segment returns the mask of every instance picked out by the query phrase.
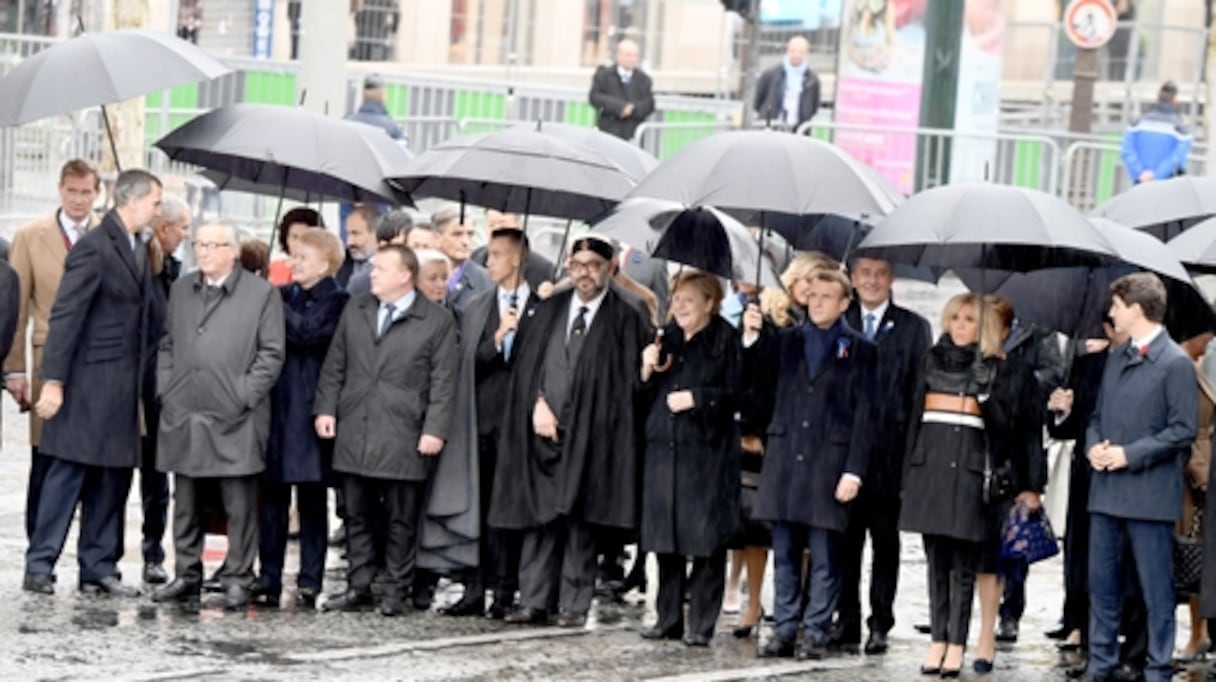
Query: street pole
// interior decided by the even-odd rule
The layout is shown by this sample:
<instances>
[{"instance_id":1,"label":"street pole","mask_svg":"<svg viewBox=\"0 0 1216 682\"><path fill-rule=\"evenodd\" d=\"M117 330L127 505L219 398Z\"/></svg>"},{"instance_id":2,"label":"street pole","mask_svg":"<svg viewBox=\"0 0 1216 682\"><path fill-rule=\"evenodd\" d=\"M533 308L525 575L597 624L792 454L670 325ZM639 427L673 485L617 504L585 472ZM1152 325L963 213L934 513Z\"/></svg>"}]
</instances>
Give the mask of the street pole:
<instances>
[{"instance_id":1,"label":"street pole","mask_svg":"<svg viewBox=\"0 0 1216 682\"><path fill-rule=\"evenodd\" d=\"M102 132L102 170L108 172L131 168L142 168L146 167L145 147L146 99L142 96L104 107L110 123L110 130ZM105 23L107 29L147 28L149 17L149 0L114 0L111 15ZM112 144L106 144L105 135L112 135Z\"/></svg>"},{"instance_id":2,"label":"street pole","mask_svg":"<svg viewBox=\"0 0 1216 682\"><path fill-rule=\"evenodd\" d=\"M1074 67L1073 88L1069 125L1070 132L1083 134L1091 132L1092 126L1095 84L1098 76L1098 50L1093 48L1078 48ZM1067 189L1069 202L1087 211L1092 205L1091 189L1087 181L1091 176L1089 169L1094 161L1093 154L1081 153L1074 156L1069 173L1070 181Z\"/></svg>"},{"instance_id":3,"label":"street pole","mask_svg":"<svg viewBox=\"0 0 1216 682\"><path fill-rule=\"evenodd\" d=\"M922 128L953 130L955 123L961 42L965 2L928 2L924 20L926 32L919 121ZM949 182L950 138L917 137L917 190L931 188Z\"/></svg>"},{"instance_id":4,"label":"street pole","mask_svg":"<svg viewBox=\"0 0 1216 682\"><path fill-rule=\"evenodd\" d=\"M348 3L329 0L303 0L301 11L301 27L299 43L300 72L297 86L296 101L300 101L300 93L305 93L302 109L340 118L346 114L347 92L347 51L345 27L349 24Z\"/></svg>"},{"instance_id":5,"label":"street pole","mask_svg":"<svg viewBox=\"0 0 1216 682\"><path fill-rule=\"evenodd\" d=\"M1216 175L1216 145L1213 138L1216 137L1216 0L1212 0L1208 6L1208 39L1205 60L1204 78L1207 88L1204 110L1205 114L1205 127L1208 155L1205 166L1207 175Z\"/></svg>"},{"instance_id":6,"label":"street pole","mask_svg":"<svg viewBox=\"0 0 1216 682\"><path fill-rule=\"evenodd\" d=\"M743 106L742 127L746 129L753 127L755 113L753 106L754 96L758 75L758 64L760 52L760 33L761 25L759 0L749 0L746 28L748 32L748 40L744 68L743 81L741 89L741 98Z\"/></svg>"}]
</instances>

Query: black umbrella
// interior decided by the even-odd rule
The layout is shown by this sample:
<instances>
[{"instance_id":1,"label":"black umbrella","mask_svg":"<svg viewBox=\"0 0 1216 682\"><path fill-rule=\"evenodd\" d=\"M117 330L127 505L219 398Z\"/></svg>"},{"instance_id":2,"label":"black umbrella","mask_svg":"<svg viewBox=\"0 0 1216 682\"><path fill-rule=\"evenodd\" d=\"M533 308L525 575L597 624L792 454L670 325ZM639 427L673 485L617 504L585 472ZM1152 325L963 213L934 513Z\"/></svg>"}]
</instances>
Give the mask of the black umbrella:
<instances>
[{"instance_id":1,"label":"black umbrella","mask_svg":"<svg viewBox=\"0 0 1216 682\"><path fill-rule=\"evenodd\" d=\"M1216 274L1216 218L1211 218L1198 223L1179 235L1168 241L1167 246L1173 254L1189 269L1196 272L1207 274Z\"/></svg>"},{"instance_id":2,"label":"black umbrella","mask_svg":"<svg viewBox=\"0 0 1216 682\"><path fill-rule=\"evenodd\" d=\"M780 286L780 281L771 262L761 256L758 243L740 222L713 207L686 208L677 203L648 199L632 199L620 204L613 213L592 227L595 232L627 244L654 257L687 265L736 281L754 281L759 269L761 286Z\"/></svg>"},{"instance_id":3,"label":"black umbrella","mask_svg":"<svg viewBox=\"0 0 1216 682\"><path fill-rule=\"evenodd\" d=\"M588 220L604 215L635 186L635 182L621 167L587 145L529 129L514 128L493 133L457 136L420 154L403 170L390 176L406 191L416 196L437 197L509 212Z\"/></svg>"},{"instance_id":4,"label":"black umbrella","mask_svg":"<svg viewBox=\"0 0 1216 682\"><path fill-rule=\"evenodd\" d=\"M188 83L214 79L232 72L229 68L195 45L169 34L143 30L119 30L107 32L81 35L48 48L25 60L0 80L0 126L15 126L39 119L100 105L114 156L118 158L104 105Z\"/></svg>"},{"instance_id":5,"label":"black umbrella","mask_svg":"<svg viewBox=\"0 0 1216 682\"><path fill-rule=\"evenodd\" d=\"M1194 176L1188 175L1138 184L1105 202L1094 211L1094 215L1107 218L1127 227L1147 230L1163 241L1171 239L1197 222L1216 215L1216 177Z\"/></svg>"},{"instance_id":6,"label":"black umbrella","mask_svg":"<svg viewBox=\"0 0 1216 682\"><path fill-rule=\"evenodd\" d=\"M640 147L594 128L560 123L538 122L534 123L522 123L510 129L515 130L536 131L584 145L598 152L606 159L616 164L636 182L641 180L659 164L659 160Z\"/></svg>"},{"instance_id":7,"label":"black umbrella","mask_svg":"<svg viewBox=\"0 0 1216 682\"><path fill-rule=\"evenodd\" d=\"M791 239L790 246L799 251L816 251L847 264L854 255L859 244L872 229L872 224L859 220L836 215L793 216L786 214L777 214L767 218L766 226L777 235ZM945 271L939 268L918 267L900 263L891 263L894 277L935 283Z\"/></svg>"},{"instance_id":8,"label":"black umbrella","mask_svg":"<svg viewBox=\"0 0 1216 682\"><path fill-rule=\"evenodd\" d=\"M1024 273L1013 272L983 273L974 270L960 269L956 271L963 283L975 292L985 288L1010 300L1019 319L1061 332L1073 338L1097 338L1102 336L1102 321L1109 306L1109 285L1121 276L1141 270L1155 272L1166 285L1169 303L1166 326L1175 338L1182 339L1194 336L1197 330L1216 329L1216 317L1187 272L1165 244L1148 234L1119 225L1103 218L1090 218L1092 222L1110 242L1119 254L1119 262L1100 267L1053 268Z\"/></svg>"}]
</instances>

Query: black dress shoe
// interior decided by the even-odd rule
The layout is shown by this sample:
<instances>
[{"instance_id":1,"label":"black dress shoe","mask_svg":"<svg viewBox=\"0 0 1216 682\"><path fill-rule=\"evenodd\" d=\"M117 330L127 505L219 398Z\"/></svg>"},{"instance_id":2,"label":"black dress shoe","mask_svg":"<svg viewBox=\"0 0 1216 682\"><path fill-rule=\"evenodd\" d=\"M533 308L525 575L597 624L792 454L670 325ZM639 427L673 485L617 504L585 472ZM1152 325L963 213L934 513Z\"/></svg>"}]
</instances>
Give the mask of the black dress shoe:
<instances>
[{"instance_id":1,"label":"black dress shoe","mask_svg":"<svg viewBox=\"0 0 1216 682\"><path fill-rule=\"evenodd\" d=\"M339 523L329 536L327 541L329 546L345 546L347 539L347 533L343 523Z\"/></svg>"},{"instance_id":2,"label":"black dress shoe","mask_svg":"<svg viewBox=\"0 0 1216 682\"><path fill-rule=\"evenodd\" d=\"M1062 624L1055 629L1045 632L1044 636L1049 639L1056 640L1063 640L1070 634L1070 630L1064 625Z\"/></svg>"},{"instance_id":3,"label":"black dress shoe","mask_svg":"<svg viewBox=\"0 0 1216 682\"><path fill-rule=\"evenodd\" d=\"M514 610L513 600L513 596L504 596L496 595L494 601L489 606L485 613L486 618L493 620L504 620L507 614Z\"/></svg>"},{"instance_id":4,"label":"black dress shoe","mask_svg":"<svg viewBox=\"0 0 1216 682\"><path fill-rule=\"evenodd\" d=\"M349 589L344 593L326 600L322 606L322 611L328 612L341 611L358 611L375 604L370 590L364 589Z\"/></svg>"},{"instance_id":5,"label":"black dress shoe","mask_svg":"<svg viewBox=\"0 0 1216 682\"><path fill-rule=\"evenodd\" d=\"M548 614L544 610L522 607L504 616L504 621L508 623L517 624L526 624L543 625L548 623Z\"/></svg>"},{"instance_id":6,"label":"black dress shoe","mask_svg":"<svg viewBox=\"0 0 1216 682\"><path fill-rule=\"evenodd\" d=\"M805 641L797 647L795 654L795 658L800 661L813 660L821 660L825 658L827 654L827 648L822 644Z\"/></svg>"},{"instance_id":7,"label":"black dress shoe","mask_svg":"<svg viewBox=\"0 0 1216 682\"><path fill-rule=\"evenodd\" d=\"M691 647L710 647L711 639L705 635L688 633L690 634L685 635L682 640L685 645Z\"/></svg>"},{"instance_id":8,"label":"black dress shoe","mask_svg":"<svg viewBox=\"0 0 1216 682\"><path fill-rule=\"evenodd\" d=\"M153 562L149 562L144 565L142 574L143 582L147 584L163 584L168 582L168 575L161 563Z\"/></svg>"},{"instance_id":9,"label":"black dress shoe","mask_svg":"<svg viewBox=\"0 0 1216 682\"><path fill-rule=\"evenodd\" d=\"M26 591L40 594L53 595L55 580L53 574L44 574L26 573L24 576L22 589Z\"/></svg>"},{"instance_id":10,"label":"black dress shoe","mask_svg":"<svg viewBox=\"0 0 1216 682\"><path fill-rule=\"evenodd\" d=\"M386 593L382 598L378 609L383 617L396 617L404 614L404 602L400 595L393 593Z\"/></svg>"},{"instance_id":11,"label":"black dress shoe","mask_svg":"<svg viewBox=\"0 0 1216 682\"><path fill-rule=\"evenodd\" d=\"M252 600L254 604L259 606L276 608L280 606L281 594L281 586L274 587L258 584L254 589L252 593Z\"/></svg>"},{"instance_id":12,"label":"black dress shoe","mask_svg":"<svg viewBox=\"0 0 1216 682\"><path fill-rule=\"evenodd\" d=\"M201 584L201 588L203 592L212 593L220 593L225 591L225 589L217 571L216 573L209 577L205 578Z\"/></svg>"},{"instance_id":13,"label":"black dress shoe","mask_svg":"<svg viewBox=\"0 0 1216 682\"><path fill-rule=\"evenodd\" d=\"M1061 641L1056 644L1057 650L1063 653L1072 653L1080 651L1082 645L1078 642Z\"/></svg>"},{"instance_id":14,"label":"black dress shoe","mask_svg":"<svg viewBox=\"0 0 1216 682\"><path fill-rule=\"evenodd\" d=\"M883 632L873 631L870 632L864 647L865 654L870 655L879 655L887 653L889 649L887 634Z\"/></svg>"},{"instance_id":15,"label":"black dress shoe","mask_svg":"<svg viewBox=\"0 0 1216 682\"><path fill-rule=\"evenodd\" d=\"M224 597L224 608L228 610L241 610L247 607L251 600L252 594L250 589L242 585L233 583L229 585L225 590ZM276 594L275 603L277 605L278 600Z\"/></svg>"},{"instance_id":16,"label":"black dress shoe","mask_svg":"<svg viewBox=\"0 0 1216 682\"><path fill-rule=\"evenodd\" d=\"M159 603L178 602L184 602L192 599L196 601L199 599L200 591L200 585L197 583L190 583L180 579L175 579L167 585L156 590L152 595L152 601Z\"/></svg>"},{"instance_id":17,"label":"black dress shoe","mask_svg":"<svg viewBox=\"0 0 1216 682\"><path fill-rule=\"evenodd\" d=\"M96 582L81 582L79 588L82 593L89 595L129 598L138 596L142 593L136 588L124 585L117 576L108 576Z\"/></svg>"},{"instance_id":18,"label":"black dress shoe","mask_svg":"<svg viewBox=\"0 0 1216 682\"><path fill-rule=\"evenodd\" d=\"M838 623L832 626L827 643L828 648L856 653L859 649L861 644L861 636L859 627L845 626Z\"/></svg>"},{"instance_id":19,"label":"black dress shoe","mask_svg":"<svg viewBox=\"0 0 1216 682\"><path fill-rule=\"evenodd\" d=\"M556 620L556 625L560 628L581 628L585 626L586 622L586 614L577 614L561 613Z\"/></svg>"},{"instance_id":20,"label":"black dress shoe","mask_svg":"<svg viewBox=\"0 0 1216 682\"><path fill-rule=\"evenodd\" d=\"M757 650L757 656L763 658L789 658L794 656L795 650L794 642L786 640L776 635L775 635Z\"/></svg>"},{"instance_id":21,"label":"black dress shoe","mask_svg":"<svg viewBox=\"0 0 1216 682\"><path fill-rule=\"evenodd\" d=\"M1110 682L1142 682L1144 678L1143 670L1136 666L1126 663L1121 663L1114 669L1109 677Z\"/></svg>"},{"instance_id":22,"label":"black dress shoe","mask_svg":"<svg viewBox=\"0 0 1216 682\"><path fill-rule=\"evenodd\" d=\"M931 626L927 624L917 624L913 627L918 633L925 634L931 634L932 630Z\"/></svg>"},{"instance_id":23,"label":"black dress shoe","mask_svg":"<svg viewBox=\"0 0 1216 682\"><path fill-rule=\"evenodd\" d=\"M311 610L315 610L319 593L319 591L310 587L303 587L298 590L296 596L296 603L297 607Z\"/></svg>"},{"instance_id":24,"label":"black dress shoe","mask_svg":"<svg viewBox=\"0 0 1216 682\"><path fill-rule=\"evenodd\" d=\"M1019 634L1019 621L1009 618L1002 618L999 624L995 637L996 641L1006 643L1012 643L1017 642Z\"/></svg>"},{"instance_id":25,"label":"black dress shoe","mask_svg":"<svg viewBox=\"0 0 1216 682\"><path fill-rule=\"evenodd\" d=\"M640 634L641 638L649 640L680 640L683 636L683 631L679 628L661 628L656 626L642 631Z\"/></svg>"},{"instance_id":26,"label":"black dress shoe","mask_svg":"<svg viewBox=\"0 0 1216 682\"><path fill-rule=\"evenodd\" d=\"M484 597L479 599L475 597L467 599L463 597L460 600L451 606L444 609L442 613L447 616L458 617L483 616L485 612L485 601Z\"/></svg>"}]
</instances>

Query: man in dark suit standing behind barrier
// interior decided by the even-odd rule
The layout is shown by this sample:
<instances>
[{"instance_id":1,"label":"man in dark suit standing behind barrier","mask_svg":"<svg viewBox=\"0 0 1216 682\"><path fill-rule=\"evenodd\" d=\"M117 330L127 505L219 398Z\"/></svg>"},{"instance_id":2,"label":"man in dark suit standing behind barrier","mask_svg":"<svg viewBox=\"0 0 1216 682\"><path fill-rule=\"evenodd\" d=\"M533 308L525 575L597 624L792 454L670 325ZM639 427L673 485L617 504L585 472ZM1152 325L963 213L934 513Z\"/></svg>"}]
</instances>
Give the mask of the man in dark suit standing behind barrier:
<instances>
[{"instance_id":1,"label":"man in dark suit standing behind barrier","mask_svg":"<svg viewBox=\"0 0 1216 682\"><path fill-rule=\"evenodd\" d=\"M1147 272L1123 276L1112 285L1110 313L1115 329L1130 336L1130 342L1112 352L1104 372L1098 402L1086 433L1087 457L1093 469L1089 501L1091 532L1089 552L1090 620L1090 654L1086 679L1108 679L1119 660L1118 634L1124 594L1121 583L1126 551L1129 547L1148 614L1149 663L1144 674L1148 682L1165 682L1173 677L1172 652L1175 632L1172 528L1181 511L1184 461L1197 431L1197 394L1194 369L1189 358L1169 337L1161 324L1166 308L1166 291L1159 278Z\"/></svg>"},{"instance_id":2,"label":"man in dark suit standing behind barrier","mask_svg":"<svg viewBox=\"0 0 1216 682\"><path fill-rule=\"evenodd\" d=\"M632 139L638 126L654 112L655 106L651 78L638 67L639 51L638 44L629 39L623 39L617 44L615 64L598 67L594 75L589 100L597 113L597 127L604 132L626 140Z\"/></svg>"}]
</instances>

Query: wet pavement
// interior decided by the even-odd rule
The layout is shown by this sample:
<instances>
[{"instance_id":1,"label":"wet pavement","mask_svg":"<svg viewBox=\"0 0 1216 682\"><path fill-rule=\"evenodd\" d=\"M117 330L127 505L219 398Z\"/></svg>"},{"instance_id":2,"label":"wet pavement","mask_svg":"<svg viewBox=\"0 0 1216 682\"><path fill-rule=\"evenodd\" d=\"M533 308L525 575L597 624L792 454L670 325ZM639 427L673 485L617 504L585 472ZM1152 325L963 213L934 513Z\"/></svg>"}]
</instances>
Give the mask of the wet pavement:
<instances>
[{"instance_id":1,"label":"wet pavement","mask_svg":"<svg viewBox=\"0 0 1216 682\"><path fill-rule=\"evenodd\" d=\"M638 632L653 621L653 599L630 595L626 604L597 605L587 629L527 628L478 619L444 617L433 610L388 620L377 613L327 614L287 608L224 612L219 594L206 597L199 613L183 613L178 607L153 604L147 597L125 600L80 596L75 589L75 526L59 563L57 595L48 597L21 592L24 548L24 492L29 460L24 420L8 398L3 399L4 444L0 459L0 670L0 679L116 680L221 679L256 680L454 680L458 679L657 680L815 679L833 681L922 679L917 670L928 640L912 628L928 614L924 561L918 536L905 535L895 629L890 633L891 651L885 656L839 655L817 663L756 659L757 639L733 639L730 631L738 616L725 615L710 649L691 649L678 642L653 643L639 639ZM1064 660L1042 633L1054 627L1060 611L1062 567L1058 557L1033 567L1027 588L1028 602L1020 642L999 652L994 673L983 677L965 669L964 678L1020 681L1063 680ZM127 505L127 546L122 568L130 581L140 574L139 502L136 487ZM941 292L901 291L902 300L917 307L940 309ZM343 588L340 553L330 551L326 590ZM222 559L223 538L208 539L207 572L214 570ZM437 606L456 600L460 588L448 587L436 598ZM294 584L295 543L289 546L287 585ZM1179 643L1187 637L1184 610L1179 609ZM972 627L972 643L978 623L978 605ZM1202 680L1201 667L1187 677ZM771 585L763 597L771 605Z\"/></svg>"}]
</instances>

